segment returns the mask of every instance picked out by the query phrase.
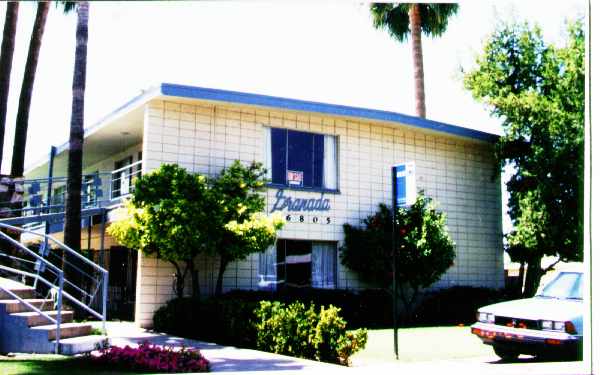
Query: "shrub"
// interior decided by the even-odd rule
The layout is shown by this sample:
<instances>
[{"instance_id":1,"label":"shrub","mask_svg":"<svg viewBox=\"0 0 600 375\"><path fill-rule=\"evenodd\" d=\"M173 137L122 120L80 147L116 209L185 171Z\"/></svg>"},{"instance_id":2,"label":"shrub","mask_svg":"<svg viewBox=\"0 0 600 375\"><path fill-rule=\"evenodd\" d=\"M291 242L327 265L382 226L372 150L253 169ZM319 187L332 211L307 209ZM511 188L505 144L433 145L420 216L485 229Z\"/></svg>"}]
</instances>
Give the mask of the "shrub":
<instances>
[{"instance_id":1,"label":"shrub","mask_svg":"<svg viewBox=\"0 0 600 375\"><path fill-rule=\"evenodd\" d=\"M295 288L289 286L276 291L233 290L225 294L220 298L240 300L258 304L259 301L278 301L284 303L302 302L306 307L313 303L316 309L333 305L341 308L341 314L347 323L347 327L354 329L359 327L374 328L383 328L390 327L392 323L391 295L384 289L365 289L357 292L348 290L311 288Z\"/></svg>"},{"instance_id":2,"label":"shrub","mask_svg":"<svg viewBox=\"0 0 600 375\"><path fill-rule=\"evenodd\" d=\"M318 315L312 303L307 309L303 303L295 302L288 305L278 302L262 301L255 312L258 319L256 326L257 330L257 348L270 352L348 365L350 356L365 346L367 338L366 330L362 329L355 332L346 331L346 323L339 315L340 309L332 306L326 309L322 306Z\"/></svg>"},{"instance_id":3,"label":"shrub","mask_svg":"<svg viewBox=\"0 0 600 375\"><path fill-rule=\"evenodd\" d=\"M203 300L190 298L178 298L170 301L155 312L153 320L155 330L189 338L202 340L221 344L252 348L256 347L256 330L253 324L255 319L254 309L258 306L258 302L247 301L233 298L212 298ZM210 322L204 325L200 322Z\"/></svg>"},{"instance_id":4,"label":"shrub","mask_svg":"<svg viewBox=\"0 0 600 375\"><path fill-rule=\"evenodd\" d=\"M346 323L343 318L339 315L340 309L331 305L328 309L321 307L319 321L316 328L315 345L317 348L317 357L320 361L331 362L338 362L344 365L349 365L349 359L351 355L362 349L366 346L367 338L367 333L366 329L359 329L355 331L346 331Z\"/></svg>"},{"instance_id":5,"label":"shrub","mask_svg":"<svg viewBox=\"0 0 600 375\"><path fill-rule=\"evenodd\" d=\"M171 347L162 347L153 345L146 341L140 344L136 349L129 346L122 348L114 346L100 350L99 355L92 357L93 361L100 365L110 367L111 370L115 369L119 369L141 371L166 372L208 372L209 368L209 363L202 355L199 350L182 348L176 351Z\"/></svg>"},{"instance_id":6,"label":"shrub","mask_svg":"<svg viewBox=\"0 0 600 375\"><path fill-rule=\"evenodd\" d=\"M158 309L153 316L153 321L154 329L158 331L171 333L177 335L185 335L192 338L196 335L197 324L189 324L195 321L198 313L204 309L204 304L202 300L190 298L176 298L171 300L165 305Z\"/></svg>"},{"instance_id":7,"label":"shrub","mask_svg":"<svg viewBox=\"0 0 600 375\"><path fill-rule=\"evenodd\" d=\"M272 302L262 301L259 308L255 311L258 321L256 325L257 329L257 345L258 349L280 354L295 356L303 358L314 358L315 349L311 346L315 334L314 330L318 321L313 304L306 310L303 304L298 302L293 303L288 306L279 302Z\"/></svg>"}]
</instances>

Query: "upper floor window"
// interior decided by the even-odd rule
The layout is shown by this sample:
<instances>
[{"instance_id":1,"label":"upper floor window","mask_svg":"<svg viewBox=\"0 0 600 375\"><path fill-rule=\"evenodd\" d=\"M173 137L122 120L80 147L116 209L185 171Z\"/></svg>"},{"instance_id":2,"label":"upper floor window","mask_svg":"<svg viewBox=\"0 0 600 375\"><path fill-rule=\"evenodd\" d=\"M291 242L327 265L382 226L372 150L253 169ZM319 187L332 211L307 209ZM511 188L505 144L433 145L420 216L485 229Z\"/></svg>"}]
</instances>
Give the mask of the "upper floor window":
<instances>
[{"instance_id":1,"label":"upper floor window","mask_svg":"<svg viewBox=\"0 0 600 375\"><path fill-rule=\"evenodd\" d=\"M337 190L338 186L337 149L337 140L335 136L318 134L278 128L266 128L266 164L272 184L301 188Z\"/></svg>"}]
</instances>

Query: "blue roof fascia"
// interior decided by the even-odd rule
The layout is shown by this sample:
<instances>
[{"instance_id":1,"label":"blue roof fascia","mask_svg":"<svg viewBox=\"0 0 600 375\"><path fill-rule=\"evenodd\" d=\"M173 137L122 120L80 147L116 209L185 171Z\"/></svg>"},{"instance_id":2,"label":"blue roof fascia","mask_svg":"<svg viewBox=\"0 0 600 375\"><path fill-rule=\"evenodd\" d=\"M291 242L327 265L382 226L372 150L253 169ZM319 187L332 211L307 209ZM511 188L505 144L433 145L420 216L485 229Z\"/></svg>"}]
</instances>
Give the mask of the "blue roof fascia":
<instances>
[{"instance_id":1,"label":"blue roof fascia","mask_svg":"<svg viewBox=\"0 0 600 375\"><path fill-rule=\"evenodd\" d=\"M498 141L498 135L458 126L393 112L356 107L323 103L278 97L224 90L189 86L166 83L162 83L159 88L162 95L196 99L201 99L284 109L358 118L393 122L417 127L490 142Z\"/></svg>"}]
</instances>

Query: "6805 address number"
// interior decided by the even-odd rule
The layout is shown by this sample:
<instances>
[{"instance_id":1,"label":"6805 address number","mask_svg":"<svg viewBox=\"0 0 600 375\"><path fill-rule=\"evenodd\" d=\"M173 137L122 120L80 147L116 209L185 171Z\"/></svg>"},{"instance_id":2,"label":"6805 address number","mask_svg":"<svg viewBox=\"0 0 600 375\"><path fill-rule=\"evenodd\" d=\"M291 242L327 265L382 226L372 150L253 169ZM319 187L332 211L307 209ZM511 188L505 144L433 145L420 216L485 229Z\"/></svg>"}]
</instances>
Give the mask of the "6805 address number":
<instances>
[{"instance_id":1,"label":"6805 address number","mask_svg":"<svg viewBox=\"0 0 600 375\"><path fill-rule=\"evenodd\" d=\"M285 216L286 222L297 223L304 223L325 224L331 224L332 220L330 216L321 216L295 215L289 214Z\"/></svg>"}]
</instances>

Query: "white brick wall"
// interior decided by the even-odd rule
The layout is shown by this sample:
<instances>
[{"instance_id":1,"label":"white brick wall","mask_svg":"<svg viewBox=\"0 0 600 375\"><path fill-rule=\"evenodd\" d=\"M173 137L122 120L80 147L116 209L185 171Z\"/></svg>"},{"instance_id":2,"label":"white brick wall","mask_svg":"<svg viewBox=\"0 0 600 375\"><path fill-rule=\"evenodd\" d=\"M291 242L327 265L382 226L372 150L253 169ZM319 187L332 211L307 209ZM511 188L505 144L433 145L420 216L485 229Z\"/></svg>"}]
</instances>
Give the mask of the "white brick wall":
<instances>
[{"instance_id":1,"label":"white brick wall","mask_svg":"<svg viewBox=\"0 0 600 375\"><path fill-rule=\"evenodd\" d=\"M457 256L454 265L435 286L469 285L499 288L503 286L503 271L500 181L491 179L495 168L491 146L487 143L443 134L412 127L369 122L248 107L204 104L192 105L168 101L155 100L147 104L145 111L143 147L144 173L157 168L162 163L176 163L194 172L214 175L237 159L247 162L254 160L264 161L264 127L278 127L337 135L339 140L339 194L325 194L331 202L331 211L316 216L331 216L331 224L315 224L308 220L303 223L288 223L280 233L279 238L337 241L339 247L343 241L342 225L347 222L355 225L364 217L375 212L380 202L390 203L391 198L390 165L412 160L416 163L417 187L439 202L439 208L446 213L450 233L457 246ZM142 256L138 264L138 283L136 303L136 322L143 326L151 325L152 313L172 296L172 265ZM230 264L224 276L224 289L256 288L259 254L254 254L246 260ZM198 264L202 292L209 295L216 282L218 261L214 259L200 258ZM338 288L364 288L354 274L338 263ZM286 190L285 194L292 197L319 198L320 193ZM267 196L268 210L274 204L276 189L269 189Z\"/></svg>"}]
</instances>

